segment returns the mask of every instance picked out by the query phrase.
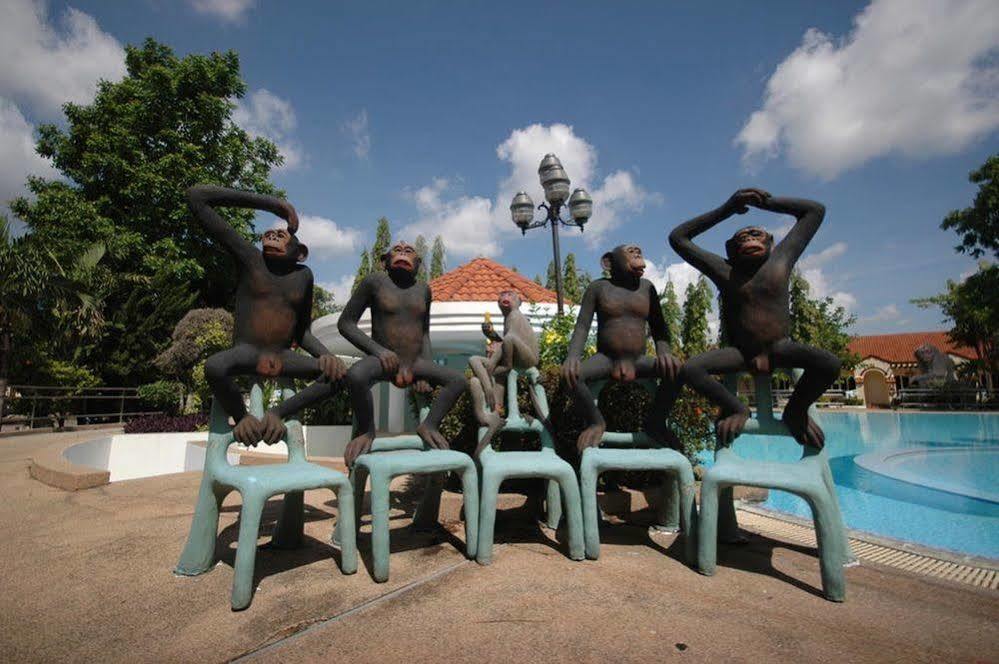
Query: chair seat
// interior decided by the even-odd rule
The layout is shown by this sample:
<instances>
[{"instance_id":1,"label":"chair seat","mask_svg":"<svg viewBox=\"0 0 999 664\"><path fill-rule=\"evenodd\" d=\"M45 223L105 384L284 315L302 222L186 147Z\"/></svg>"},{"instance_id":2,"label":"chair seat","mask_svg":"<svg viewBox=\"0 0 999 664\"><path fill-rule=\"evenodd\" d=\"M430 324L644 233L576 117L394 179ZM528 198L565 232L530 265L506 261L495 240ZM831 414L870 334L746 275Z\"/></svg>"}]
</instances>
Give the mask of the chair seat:
<instances>
[{"instance_id":1,"label":"chair seat","mask_svg":"<svg viewBox=\"0 0 999 664\"><path fill-rule=\"evenodd\" d=\"M509 452L490 452L480 455L480 463L485 471L494 472L509 478L538 478L553 477L561 475L567 471L572 472L572 466L552 452L544 451L511 451Z\"/></svg>"},{"instance_id":2,"label":"chair seat","mask_svg":"<svg viewBox=\"0 0 999 664\"><path fill-rule=\"evenodd\" d=\"M583 463L593 464L603 469L626 470L649 470L690 466L689 460L682 454L669 448L637 449L589 448L583 452Z\"/></svg>"},{"instance_id":3,"label":"chair seat","mask_svg":"<svg viewBox=\"0 0 999 664\"><path fill-rule=\"evenodd\" d=\"M356 466L364 467L371 473L403 474L408 473L431 473L462 469L474 464L467 454L452 450L428 450L426 451L404 451L362 455L357 459Z\"/></svg>"},{"instance_id":4,"label":"chair seat","mask_svg":"<svg viewBox=\"0 0 999 664\"><path fill-rule=\"evenodd\" d=\"M347 476L339 471L308 462L291 462L262 465L236 466L221 469L214 478L217 483L231 486L241 491L255 485L264 486L271 495L293 491L312 489L329 486L336 486L347 483Z\"/></svg>"}]
</instances>

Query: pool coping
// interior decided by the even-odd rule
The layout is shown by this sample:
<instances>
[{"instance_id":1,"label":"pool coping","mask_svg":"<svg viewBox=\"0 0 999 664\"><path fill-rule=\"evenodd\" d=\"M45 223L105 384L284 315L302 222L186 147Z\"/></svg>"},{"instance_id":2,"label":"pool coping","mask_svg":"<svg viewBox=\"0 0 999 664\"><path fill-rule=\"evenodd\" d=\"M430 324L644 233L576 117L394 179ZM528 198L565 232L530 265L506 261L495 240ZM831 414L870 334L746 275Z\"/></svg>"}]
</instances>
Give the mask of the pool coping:
<instances>
[{"instance_id":1,"label":"pool coping","mask_svg":"<svg viewBox=\"0 0 999 664\"><path fill-rule=\"evenodd\" d=\"M891 467L890 462L893 458L921 454L965 453L979 450L995 450L994 446L956 445L938 446L940 447L919 446L869 452L854 456L854 463L864 469L894 480L917 486L977 500L993 503L999 503L999 494L992 494L972 488L956 487L949 482L930 477L925 477L900 469Z\"/></svg>"}]
</instances>

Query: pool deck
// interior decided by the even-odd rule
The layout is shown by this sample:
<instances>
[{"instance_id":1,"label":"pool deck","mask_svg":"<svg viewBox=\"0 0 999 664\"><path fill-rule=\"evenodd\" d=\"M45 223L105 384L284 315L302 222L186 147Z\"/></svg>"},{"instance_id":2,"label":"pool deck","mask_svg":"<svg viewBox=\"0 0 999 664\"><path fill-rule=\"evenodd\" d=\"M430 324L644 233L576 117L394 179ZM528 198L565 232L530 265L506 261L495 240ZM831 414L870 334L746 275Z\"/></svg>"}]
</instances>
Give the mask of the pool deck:
<instances>
[{"instance_id":1,"label":"pool deck","mask_svg":"<svg viewBox=\"0 0 999 664\"><path fill-rule=\"evenodd\" d=\"M234 614L228 607L239 499L231 495L223 509L218 554L222 561L211 573L195 578L174 577L171 572L186 536L200 476L190 473L116 483L71 493L30 479L27 466L34 451L56 442L55 436L92 437L94 432L18 436L0 440L0 527L5 534L0 550L7 565L0 602L0 661L106 660L117 661L225 661L247 657L283 661L423 662L438 661L645 661L675 656L694 661L994 661L999 648L999 592L871 564L847 569L848 597L844 605L820 598L818 563L812 548L753 534L747 546L720 549L718 575L707 579L681 564L673 536L649 535L644 527L624 523L607 529L599 562L568 561L555 533L538 527L521 509L501 514L493 565L483 568L459 554L461 530L456 523L436 534L416 534L405 528L412 510L410 495L394 501L391 580L377 585L370 579L369 537L361 530L362 566L356 575L343 577L334 563L335 552L327 543L335 511L329 492L308 492L307 546L293 553L261 549L257 558L258 591L249 610ZM264 538L277 513L274 500L265 514Z\"/></svg>"}]
</instances>

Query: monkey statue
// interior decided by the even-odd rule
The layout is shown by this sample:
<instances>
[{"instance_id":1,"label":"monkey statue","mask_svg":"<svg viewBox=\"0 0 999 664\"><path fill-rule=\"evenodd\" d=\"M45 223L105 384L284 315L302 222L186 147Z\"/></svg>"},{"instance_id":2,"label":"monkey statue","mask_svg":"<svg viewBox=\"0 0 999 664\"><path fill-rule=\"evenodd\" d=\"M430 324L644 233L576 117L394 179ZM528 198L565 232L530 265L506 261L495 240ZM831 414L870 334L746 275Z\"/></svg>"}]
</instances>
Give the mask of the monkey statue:
<instances>
[{"instance_id":1,"label":"monkey statue","mask_svg":"<svg viewBox=\"0 0 999 664\"><path fill-rule=\"evenodd\" d=\"M841 362L833 353L790 340L789 283L795 264L818 229L826 211L822 204L810 200L774 197L760 189L739 189L721 206L676 227L669 236L670 244L678 254L710 279L719 291L721 299L721 323L724 337L731 346L711 350L687 360L681 373L681 384L687 384L721 407L716 433L720 443L727 445L741 433L750 414L749 408L711 375L745 371L755 374L769 374L775 367L805 369L783 411L783 421L799 444L820 448L824 445L824 432L808 415L808 407L838 378ZM725 245L727 258L723 258L694 244L692 239L735 214L744 214L750 206L776 213L793 215L797 220L784 239L774 247L774 238L763 227L751 226L737 230Z\"/></svg>"},{"instance_id":2,"label":"monkey statue","mask_svg":"<svg viewBox=\"0 0 999 664\"><path fill-rule=\"evenodd\" d=\"M665 425L669 410L667 403L682 364L671 354L669 334L654 284L643 278L645 263L640 246L630 244L618 246L603 255L600 263L609 276L592 282L584 293L562 371L564 380L575 393L577 404L587 425L576 440L579 451L599 445L606 426L587 383L591 381L610 379L625 383L638 378L659 378L659 384L652 407L645 421L644 430L658 445L676 444L675 436ZM584 361L580 360L595 313L597 317L597 352ZM654 341L655 357L645 355L648 331Z\"/></svg>"},{"instance_id":3,"label":"monkey statue","mask_svg":"<svg viewBox=\"0 0 999 664\"><path fill-rule=\"evenodd\" d=\"M243 444L254 445L261 441L271 445L284 438L287 432L282 420L301 409L333 394L347 369L310 331L313 290L313 273L303 264L309 249L296 238L299 221L294 207L287 201L270 196L200 184L186 191L189 207L209 235L234 257L239 273L235 301L233 347L210 356L205 364L205 374L214 396L235 423L234 438ZM305 389L268 411L261 420L248 413L234 375L318 379ZM285 220L288 227L269 230L262 235L262 251L246 240L215 211L216 206L249 208L268 211ZM293 343L314 357L306 357L292 350Z\"/></svg>"},{"instance_id":4,"label":"monkey statue","mask_svg":"<svg viewBox=\"0 0 999 664\"><path fill-rule=\"evenodd\" d=\"M466 382L463 374L435 363L432 358L429 332L430 324L431 291L428 285L417 280L421 260L413 246L401 241L396 243L380 258L385 271L377 271L365 278L348 301L338 321L338 328L342 336L367 355L351 367L346 376L359 433L347 446L344 457L347 464L352 465L358 456L369 451L375 436L373 401L370 391L373 382L390 379L399 389L411 385L420 393L429 393L434 385L442 386L426 420L419 425L417 433L429 447L448 450L449 444L439 430L440 423L465 389ZM360 330L358 322L365 310L371 308L371 336Z\"/></svg>"},{"instance_id":5,"label":"monkey statue","mask_svg":"<svg viewBox=\"0 0 999 664\"><path fill-rule=\"evenodd\" d=\"M482 326L483 333L492 342L489 357L473 356L468 361L474 375L469 384L475 413L479 423L487 428L487 433L479 443L477 453L482 450L505 424L502 416L505 400L505 379L512 368L521 371L537 366L540 358L538 339L527 317L520 309L522 297L516 291L502 291L498 297L498 304L504 318L503 336L497 334L487 313L487 320ZM535 412L540 412L535 403ZM531 391L532 400L535 394Z\"/></svg>"}]
</instances>

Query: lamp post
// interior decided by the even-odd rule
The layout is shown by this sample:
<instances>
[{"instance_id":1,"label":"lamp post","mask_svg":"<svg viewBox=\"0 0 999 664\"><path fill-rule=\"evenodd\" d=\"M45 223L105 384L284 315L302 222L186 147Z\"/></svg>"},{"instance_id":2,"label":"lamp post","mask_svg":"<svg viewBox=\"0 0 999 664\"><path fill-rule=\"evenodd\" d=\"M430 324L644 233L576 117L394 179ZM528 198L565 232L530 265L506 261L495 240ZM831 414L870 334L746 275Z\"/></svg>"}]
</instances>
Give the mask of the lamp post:
<instances>
[{"instance_id":1,"label":"lamp post","mask_svg":"<svg viewBox=\"0 0 999 664\"><path fill-rule=\"evenodd\" d=\"M552 234L557 301L557 313L561 316L564 312L564 304L558 230L560 224L568 226L575 226L582 230L592 213L592 200L587 192L582 188L577 188L570 193L570 181L560 161L556 155L549 153L542 160L538 170L546 201L535 207L533 201L527 193L522 191L515 195L510 206L512 220L526 236L527 230L551 225ZM535 209L546 209L546 217L536 221L533 218ZM561 208L567 204L569 208L570 218L566 220L561 218Z\"/></svg>"}]
</instances>

